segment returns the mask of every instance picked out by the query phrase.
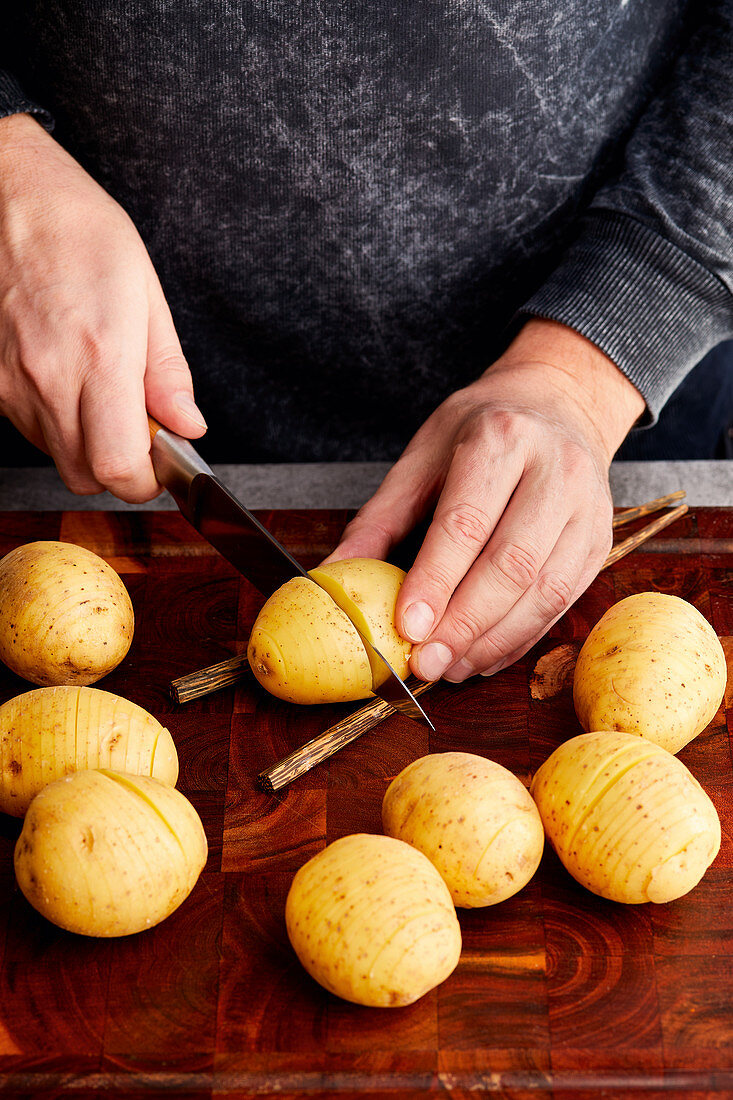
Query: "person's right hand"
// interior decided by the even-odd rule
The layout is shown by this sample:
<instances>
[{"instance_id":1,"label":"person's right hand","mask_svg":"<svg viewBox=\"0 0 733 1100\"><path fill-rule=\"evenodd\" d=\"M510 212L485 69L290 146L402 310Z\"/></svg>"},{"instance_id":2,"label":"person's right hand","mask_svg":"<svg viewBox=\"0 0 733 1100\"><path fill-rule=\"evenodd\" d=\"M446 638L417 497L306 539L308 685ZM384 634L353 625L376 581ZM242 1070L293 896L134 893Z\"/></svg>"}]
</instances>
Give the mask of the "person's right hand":
<instances>
[{"instance_id":1,"label":"person's right hand","mask_svg":"<svg viewBox=\"0 0 733 1100\"><path fill-rule=\"evenodd\" d=\"M27 439L51 456L69 490L82 495L108 490L125 501L142 502L161 492L152 468L146 410L170 430L191 439L204 434L206 424L194 401L192 381L164 295L143 242L128 215L32 117L21 114L0 120L0 409Z\"/></svg>"}]
</instances>

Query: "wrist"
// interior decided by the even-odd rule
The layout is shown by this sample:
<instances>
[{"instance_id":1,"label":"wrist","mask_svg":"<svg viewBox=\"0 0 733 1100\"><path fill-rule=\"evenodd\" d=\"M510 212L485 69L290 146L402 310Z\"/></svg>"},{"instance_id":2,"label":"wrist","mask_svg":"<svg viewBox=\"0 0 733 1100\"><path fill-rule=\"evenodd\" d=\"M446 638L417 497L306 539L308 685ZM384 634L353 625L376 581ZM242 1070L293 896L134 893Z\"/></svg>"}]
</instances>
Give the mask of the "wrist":
<instances>
[{"instance_id":1,"label":"wrist","mask_svg":"<svg viewBox=\"0 0 733 1100\"><path fill-rule=\"evenodd\" d=\"M629 431L646 410L645 400L637 389L608 356L590 341L569 327L558 322L532 317L523 327L498 361L486 373L523 372L529 383L546 390L548 403L557 398L570 403L587 430L598 440L609 462Z\"/></svg>"},{"instance_id":2,"label":"wrist","mask_svg":"<svg viewBox=\"0 0 733 1100\"><path fill-rule=\"evenodd\" d=\"M32 172L36 157L40 151L49 147L56 148L56 142L31 114L19 113L0 118L0 182L6 195L8 190L12 193L15 184L21 178L25 180L29 172Z\"/></svg>"}]
</instances>

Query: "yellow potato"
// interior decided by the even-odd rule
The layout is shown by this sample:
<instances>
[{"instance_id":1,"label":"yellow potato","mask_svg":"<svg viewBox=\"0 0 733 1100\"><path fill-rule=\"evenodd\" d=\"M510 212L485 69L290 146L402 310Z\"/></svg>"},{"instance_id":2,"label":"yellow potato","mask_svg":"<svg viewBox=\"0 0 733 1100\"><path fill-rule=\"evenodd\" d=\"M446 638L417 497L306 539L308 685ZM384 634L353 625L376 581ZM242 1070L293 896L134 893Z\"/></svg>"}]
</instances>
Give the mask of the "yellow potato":
<instances>
[{"instance_id":1,"label":"yellow potato","mask_svg":"<svg viewBox=\"0 0 733 1100\"><path fill-rule=\"evenodd\" d=\"M201 821L192 804L174 788L155 779L103 770L87 770L75 772L44 787L30 804L15 851L15 870L20 889L30 903L48 920L69 931L89 936L106 937L129 935L155 925L171 914L191 892L207 858L207 841Z\"/></svg>"},{"instance_id":2,"label":"yellow potato","mask_svg":"<svg viewBox=\"0 0 733 1100\"><path fill-rule=\"evenodd\" d=\"M133 608L127 591L119 576L101 557L82 547L62 542L42 541L19 546L0 560L0 659L18 676L41 685L92 684L116 667L128 652L133 637L134 621Z\"/></svg>"},{"instance_id":3,"label":"yellow potato","mask_svg":"<svg viewBox=\"0 0 733 1100\"><path fill-rule=\"evenodd\" d=\"M255 677L272 694L287 701L304 704L343 702L364 699L372 694L373 676L369 658L359 635L349 617L352 613L362 631L403 678L406 674L411 646L398 635L394 625L394 607L405 572L389 563L368 559L353 559L321 567L311 572L314 580L298 577L286 582L264 604L253 626L248 647L248 659ZM388 674L381 668L376 683L382 682Z\"/></svg>"},{"instance_id":4,"label":"yellow potato","mask_svg":"<svg viewBox=\"0 0 733 1100\"><path fill-rule=\"evenodd\" d=\"M645 737L675 754L711 722L723 698L727 675L725 655L715 631L697 609L681 598L656 592L647 592L630 596L612 606L591 631L580 652L574 675L574 704L579 721L585 730L619 730Z\"/></svg>"},{"instance_id":5,"label":"yellow potato","mask_svg":"<svg viewBox=\"0 0 733 1100\"><path fill-rule=\"evenodd\" d=\"M286 904L286 923L291 944L306 971L327 990L349 1001L370 1006L391 1007L410 1004L448 977L458 963L461 947L460 929L447 887L426 857L409 845L389 837L357 833L334 842L299 869L291 885Z\"/></svg>"},{"instance_id":6,"label":"yellow potato","mask_svg":"<svg viewBox=\"0 0 733 1100\"><path fill-rule=\"evenodd\" d=\"M605 731L582 734L560 745L536 772L531 788L549 839L567 870L586 888L609 900L634 904L647 902L664 903L682 896L697 885L719 850L721 839L720 819L709 797L682 762L663 748L630 733Z\"/></svg>"},{"instance_id":7,"label":"yellow potato","mask_svg":"<svg viewBox=\"0 0 733 1100\"><path fill-rule=\"evenodd\" d=\"M151 776L174 786L178 776L178 757L170 733L147 711L126 699L96 688L72 686L38 688L11 699L0 707L0 811L22 817L34 796L48 783L76 770L103 768Z\"/></svg>"},{"instance_id":8,"label":"yellow potato","mask_svg":"<svg viewBox=\"0 0 733 1100\"><path fill-rule=\"evenodd\" d=\"M475 907L493 905L515 894L527 884L537 869L543 852L544 831L536 805L521 781L501 765L478 755L461 752L447 752L424 756L406 767L390 784L383 799L382 818L385 832L412 845L424 853L435 866L446 883L456 906Z\"/></svg>"},{"instance_id":9,"label":"yellow potato","mask_svg":"<svg viewBox=\"0 0 733 1100\"><path fill-rule=\"evenodd\" d=\"M330 594L334 600L367 639L403 679L407 676L412 645L398 634L394 620L395 606L405 574L404 570L390 563L376 559L362 559L336 561L309 571L310 576ZM389 674L382 664L375 660L372 669L375 687L384 682Z\"/></svg>"}]
</instances>

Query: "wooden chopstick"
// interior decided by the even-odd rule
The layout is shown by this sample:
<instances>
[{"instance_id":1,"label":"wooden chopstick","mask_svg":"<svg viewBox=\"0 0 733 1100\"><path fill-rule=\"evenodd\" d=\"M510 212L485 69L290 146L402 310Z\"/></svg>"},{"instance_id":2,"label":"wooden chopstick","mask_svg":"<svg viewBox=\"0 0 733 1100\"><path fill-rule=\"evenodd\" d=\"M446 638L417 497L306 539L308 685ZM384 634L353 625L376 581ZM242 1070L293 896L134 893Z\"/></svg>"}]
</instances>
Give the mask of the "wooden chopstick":
<instances>
[{"instance_id":1,"label":"wooden chopstick","mask_svg":"<svg viewBox=\"0 0 733 1100\"><path fill-rule=\"evenodd\" d=\"M246 653L242 653L191 673L171 681L169 688L170 695L176 703L184 703L209 694L240 680L250 671Z\"/></svg>"},{"instance_id":2,"label":"wooden chopstick","mask_svg":"<svg viewBox=\"0 0 733 1100\"><path fill-rule=\"evenodd\" d=\"M279 790L327 759L395 712L389 704L379 699L374 699L287 756L261 772L257 777L257 785L269 794ZM181 703L196 699L243 679L249 672L246 654L242 653L174 680L169 687L174 701ZM689 511L687 505L678 505L613 547L602 567L606 569ZM651 514L684 497L684 491L680 490L636 507L617 513L612 521L614 529L643 516ZM435 681L423 682L411 677L408 684L415 695L422 694L434 686Z\"/></svg>"},{"instance_id":3,"label":"wooden chopstick","mask_svg":"<svg viewBox=\"0 0 733 1100\"><path fill-rule=\"evenodd\" d=\"M687 513L689 509L687 505L683 504L648 524L640 530L613 547L601 569L607 568L615 562L626 555L660 531Z\"/></svg>"},{"instance_id":4,"label":"wooden chopstick","mask_svg":"<svg viewBox=\"0 0 733 1100\"><path fill-rule=\"evenodd\" d=\"M632 508L625 509L615 514L612 521L612 527L615 529L643 516L659 511L666 506L682 500L687 494L683 489L674 492Z\"/></svg>"},{"instance_id":5,"label":"wooden chopstick","mask_svg":"<svg viewBox=\"0 0 733 1100\"><path fill-rule=\"evenodd\" d=\"M257 783L262 790L272 794L327 759L395 712L392 706L380 699L375 699L328 729L275 764L258 774ZM415 696L422 694L431 688L436 681L424 682L411 677L405 682Z\"/></svg>"}]
</instances>

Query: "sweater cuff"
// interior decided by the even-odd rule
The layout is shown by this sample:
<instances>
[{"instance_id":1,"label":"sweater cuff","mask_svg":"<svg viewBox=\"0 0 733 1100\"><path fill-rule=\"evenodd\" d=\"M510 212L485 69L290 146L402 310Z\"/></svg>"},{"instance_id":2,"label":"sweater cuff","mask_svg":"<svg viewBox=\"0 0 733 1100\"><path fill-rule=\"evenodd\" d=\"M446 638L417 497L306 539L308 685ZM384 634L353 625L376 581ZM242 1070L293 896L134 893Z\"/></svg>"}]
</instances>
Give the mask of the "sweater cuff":
<instances>
[{"instance_id":1,"label":"sweater cuff","mask_svg":"<svg viewBox=\"0 0 733 1100\"><path fill-rule=\"evenodd\" d=\"M4 70L0 70L0 118L16 114L26 113L34 115L44 128L50 131L53 127L53 119L50 113L40 105L27 97L13 76Z\"/></svg>"},{"instance_id":2,"label":"sweater cuff","mask_svg":"<svg viewBox=\"0 0 733 1100\"><path fill-rule=\"evenodd\" d=\"M733 335L733 296L722 281L668 240L631 217L606 210L594 210L581 219L580 234L547 280L519 310L519 316L535 316L564 323L586 337L608 356L641 393L647 404L647 413L641 424L654 424L662 407L689 371L712 347Z\"/></svg>"}]
</instances>

